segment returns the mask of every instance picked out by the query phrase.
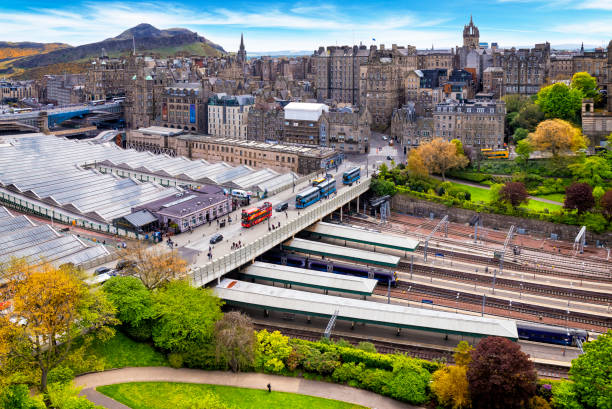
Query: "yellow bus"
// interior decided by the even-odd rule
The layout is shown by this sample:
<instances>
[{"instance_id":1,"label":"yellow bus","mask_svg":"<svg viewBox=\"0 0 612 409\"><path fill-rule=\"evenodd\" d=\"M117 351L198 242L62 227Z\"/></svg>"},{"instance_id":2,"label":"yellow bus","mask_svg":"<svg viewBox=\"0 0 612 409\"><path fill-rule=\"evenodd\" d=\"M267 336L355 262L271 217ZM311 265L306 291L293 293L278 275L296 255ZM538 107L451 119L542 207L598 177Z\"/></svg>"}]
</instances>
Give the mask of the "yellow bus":
<instances>
[{"instance_id":1,"label":"yellow bus","mask_svg":"<svg viewBox=\"0 0 612 409\"><path fill-rule=\"evenodd\" d=\"M486 148L488 149L482 149L481 151L483 156L487 159L507 159L509 158L509 154L508 150L494 150L490 149Z\"/></svg>"},{"instance_id":2,"label":"yellow bus","mask_svg":"<svg viewBox=\"0 0 612 409\"><path fill-rule=\"evenodd\" d=\"M319 177L321 178L314 179L312 183L312 186L316 186L326 181L326 177Z\"/></svg>"}]
</instances>

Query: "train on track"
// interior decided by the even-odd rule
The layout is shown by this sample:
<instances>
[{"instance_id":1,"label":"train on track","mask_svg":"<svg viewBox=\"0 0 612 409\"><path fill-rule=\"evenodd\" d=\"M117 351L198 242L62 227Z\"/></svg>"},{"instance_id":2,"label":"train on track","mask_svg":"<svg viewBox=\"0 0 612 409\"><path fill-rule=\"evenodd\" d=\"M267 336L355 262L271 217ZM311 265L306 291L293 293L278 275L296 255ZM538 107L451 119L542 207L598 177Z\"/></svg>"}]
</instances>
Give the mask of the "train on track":
<instances>
[{"instance_id":1,"label":"train on track","mask_svg":"<svg viewBox=\"0 0 612 409\"><path fill-rule=\"evenodd\" d=\"M589 337L588 332L584 330L552 326L533 323L517 322L517 327L519 339L529 340L530 341L562 345L571 346L578 346L587 341Z\"/></svg>"},{"instance_id":2,"label":"train on track","mask_svg":"<svg viewBox=\"0 0 612 409\"><path fill-rule=\"evenodd\" d=\"M313 270L368 278L372 277L382 284L396 286L397 282L397 272L378 268L368 268L368 266L339 263L335 261L306 257L291 253L278 251L270 251L259 256L257 260L270 263Z\"/></svg>"}]
</instances>

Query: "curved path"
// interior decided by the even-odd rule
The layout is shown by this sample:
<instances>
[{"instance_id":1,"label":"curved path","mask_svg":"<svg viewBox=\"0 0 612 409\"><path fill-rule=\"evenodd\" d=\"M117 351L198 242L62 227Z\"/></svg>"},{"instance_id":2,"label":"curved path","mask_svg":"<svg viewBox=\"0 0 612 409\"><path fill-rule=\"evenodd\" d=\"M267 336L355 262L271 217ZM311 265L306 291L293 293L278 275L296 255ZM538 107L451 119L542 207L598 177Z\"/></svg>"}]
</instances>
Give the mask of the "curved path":
<instances>
[{"instance_id":1,"label":"curved path","mask_svg":"<svg viewBox=\"0 0 612 409\"><path fill-rule=\"evenodd\" d=\"M402 403L386 397L367 391L342 385L293 377L278 376L258 373L238 373L189 369L175 369L167 367L143 367L139 368L125 368L83 375L76 377L75 384L84 388L81 394L96 404L111 409L128 409L130 408L96 391L96 387L105 385L132 382L174 382L223 385L259 389L266 389L269 382L273 391L287 392L338 400L378 409L417 409L417 407Z\"/></svg>"}]
</instances>

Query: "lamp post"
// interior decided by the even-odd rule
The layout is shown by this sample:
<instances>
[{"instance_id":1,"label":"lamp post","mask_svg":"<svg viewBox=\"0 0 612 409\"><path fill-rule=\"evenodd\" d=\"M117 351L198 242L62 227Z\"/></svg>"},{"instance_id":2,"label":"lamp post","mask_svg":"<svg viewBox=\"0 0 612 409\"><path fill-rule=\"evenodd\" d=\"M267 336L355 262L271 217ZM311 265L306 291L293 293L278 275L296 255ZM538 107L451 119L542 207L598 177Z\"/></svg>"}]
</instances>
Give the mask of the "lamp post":
<instances>
[{"instance_id":1,"label":"lamp post","mask_svg":"<svg viewBox=\"0 0 612 409\"><path fill-rule=\"evenodd\" d=\"M456 296L456 313L458 313L458 303L460 295L459 291Z\"/></svg>"}]
</instances>

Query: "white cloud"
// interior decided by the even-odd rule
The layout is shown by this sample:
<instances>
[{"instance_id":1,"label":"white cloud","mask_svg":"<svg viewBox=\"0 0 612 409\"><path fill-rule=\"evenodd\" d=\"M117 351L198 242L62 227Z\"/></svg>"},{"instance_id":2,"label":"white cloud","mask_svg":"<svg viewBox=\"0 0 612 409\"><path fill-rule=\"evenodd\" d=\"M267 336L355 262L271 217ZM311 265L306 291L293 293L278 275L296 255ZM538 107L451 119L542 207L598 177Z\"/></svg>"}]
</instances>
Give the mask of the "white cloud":
<instances>
[{"instance_id":1,"label":"white cloud","mask_svg":"<svg viewBox=\"0 0 612 409\"><path fill-rule=\"evenodd\" d=\"M612 10L612 0L589 0L581 2L575 5L575 8L580 9L589 9L608 10Z\"/></svg>"}]
</instances>

